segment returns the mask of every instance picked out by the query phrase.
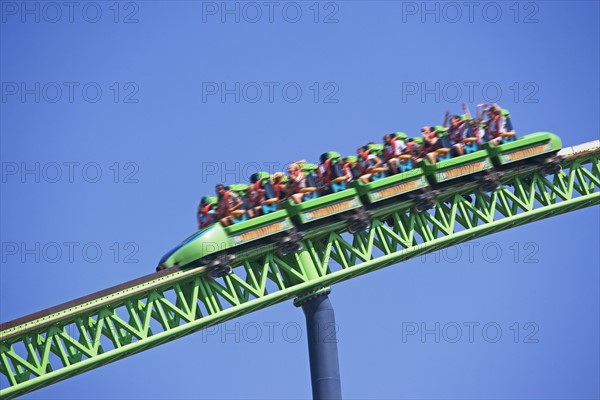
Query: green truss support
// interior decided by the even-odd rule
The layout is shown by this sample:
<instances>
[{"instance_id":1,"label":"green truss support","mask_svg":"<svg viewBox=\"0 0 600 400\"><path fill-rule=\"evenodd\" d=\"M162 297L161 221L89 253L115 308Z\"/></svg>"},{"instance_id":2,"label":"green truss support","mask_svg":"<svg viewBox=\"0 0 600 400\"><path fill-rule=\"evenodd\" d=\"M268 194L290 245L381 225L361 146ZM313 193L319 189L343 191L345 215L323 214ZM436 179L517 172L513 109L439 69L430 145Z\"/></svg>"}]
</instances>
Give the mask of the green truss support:
<instances>
[{"instance_id":1,"label":"green truss support","mask_svg":"<svg viewBox=\"0 0 600 400\"><path fill-rule=\"evenodd\" d=\"M411 209L391 210L375 215L369 230L352 235L336 230L305 239L300 253L281 259L274 250L255 255L238 255L236 267L233 274L214 280L207 277L203 268L155 274L91 297L65 305L58 311L15 321L0 328L0 372L8 386L0 390L0 399L15 397L234 318L298 296L305 298L333 284L395 264L413 257L510 228L600 203L600 154L597 149L567 157L563 164L563 171L553 176L544 176L537 170L522 170L505 177L500 188L492 193L477 193L472 187L441 195L434 209L418 214Z\"/></svg>"}]
</instances>

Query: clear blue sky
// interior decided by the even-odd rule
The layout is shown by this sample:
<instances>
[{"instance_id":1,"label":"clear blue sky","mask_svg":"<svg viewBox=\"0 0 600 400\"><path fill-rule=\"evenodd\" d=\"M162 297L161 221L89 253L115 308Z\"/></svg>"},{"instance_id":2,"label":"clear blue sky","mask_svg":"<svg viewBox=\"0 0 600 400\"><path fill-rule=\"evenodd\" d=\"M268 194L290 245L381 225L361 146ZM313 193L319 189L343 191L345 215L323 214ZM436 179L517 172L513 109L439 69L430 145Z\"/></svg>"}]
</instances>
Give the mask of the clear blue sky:
<instances>
[{"instance_id":1,"label":"clear blue sky","mask_svg":"<svg viewBox=\"0 0 600 400\"><path fill-rule=\"evenodd\" d=\"M458 112L463 99L472 105L491 99L510 109L519 134L543 130L558 133L568 146L599 138L599 4L592 1L477 2L471 10L461 3L414 2L284 2L228 3L229 15L221 2L174 1L82 2L70 8L62 3L1 1L1 82L1 218L0 321L7 321L152 272L163 253L194 231L196 202L219 182L245 181L258 164L263 168L305 158L314 161L322 151L353 152L356 147L396 129L415 134L421 125L441 123L445 111ZM598 206L486 237L472 244L472 256L467 245L400 264L334 287L331 298L336 310L343 392L346 398L536 398L599 398L599 211ZM31 399L306 398L311 394L304 318L300 311L287 302L126 359L24 396ZM401 335L410 328L435 329L437 322L442 336ZM503 331L497 342L491 344L497 326ZM458 325L463 336L452 344ZM469 323L475 331L469 341Z\"/></svg>"}]
</instances>

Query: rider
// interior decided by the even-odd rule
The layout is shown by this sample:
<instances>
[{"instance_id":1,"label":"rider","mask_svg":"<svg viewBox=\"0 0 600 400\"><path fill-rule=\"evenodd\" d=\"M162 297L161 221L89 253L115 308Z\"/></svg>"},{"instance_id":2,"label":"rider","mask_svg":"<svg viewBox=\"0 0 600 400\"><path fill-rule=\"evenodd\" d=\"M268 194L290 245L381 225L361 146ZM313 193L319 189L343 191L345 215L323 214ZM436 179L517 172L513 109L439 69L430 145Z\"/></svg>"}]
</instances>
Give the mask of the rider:
<instances>
[{"instance_id":1,"label":"rider","mask_svg":"<svg viewBox=\"0 0 600 400\"><path fill-rule=\"evenodd\" d=\"M354 180L356 175L357 161L358 160L356 156L347 156L342 159L342 168L345 178L346 176L347 182L350 182Z\"/></svg>"},{"instance_id":2,"label":"rider","mask_svg":"<svg viewBox=\"0 0 600 400\"><path fill-rule=\"evenodd\" d=\"M487 131L486 129L488 141L496 145L500 145L503 139L501 134L506 133L506 121L503 115L500 107L494 102L491 107L488 108L484 107L484 111L487 111L488 120L486 121Z\"/></svg>"},{"instance_id":3,"label":"rider","mask_svg":"<svg viewBox=\"0 0 600 400\"><path fill-rule=\"evenodd\" d=\"M399 161L397 157L403 152L406 147L406 145L403 140L390 134L386 134L383 138L384 143L384 147L383 156L386 162L388 167L391 171L393 175L399 172Z\"/></svg>"},{"instance_id":4,"label":"rider","mask_svg":"<svg viewBox=\"0 0 600 400\"><path fill-rule=\"evenodd\" d=\"M380 158L372 154L370 154L368 146L364 146L357 149L358 161L358 170L360 175L360 180L365 184L369 183L372 175L372 170L379 167L382 163Z\"/></svg>"},{"instance_id":5,"label":"rider","mask_svg":"<svg viewBox=\"0 0 600 400\"><path fill-rule=\"evenodd\" d=\"M462 120L460 116L455 115L450 118L450 123L448 126L448 120L449 112L446 113L443 126L448 128L449 137L452 142L452 148L456 156L464 155L464 149L463 140L469 137L469 129L471 121L470 114L466 103L463 102L463 108L466 118Z\"/></svg>"},{"instance_id":6,"label":"rider","mask_svg":"<svg viewBox=\"0 0 600 400\"><path fill-rule=\"evenodd\" d=\"M207 196L203 196L198 206L197 214L198 230L206 227L213 223L215 219L215 213L213 209L214 203L210 201L210 200Z\"/></svg>"},{"instance_id":7,"label":"rider","mask_svg":"<svg viewBox=\"0 0 600 400\"><path fill-rule=\"evenodd\" d=\"M232 190L227 190L223 184L218 184L215 189L218 197L217 208L215 214L216 219L220 220L220 221L223 226L227 226L231 224L232 220L231 213L236 210L243 206L243 202L238 195L236 195Z\"/></svg>"},{"instance_id":8,"label":"rider","mask_svg":"<svg viewBox=\"0 0 600 400\"><path fill-rule=\"evenodd\" d=\"M305 160L299 162L293 163L288 166L288 180L285 189L287 196L292 198L293 201L298 204L302 202L304 197L304 193L300 190L306 187L306 177L301 169L300 164L305 163Z\"/></svg>"},{"instance_id":9,"label":"rider","mask_svg":"<svg viewBox=\"0 0 600 400\"><path fill-rule=\"evenodd\" d=\"M260 215L262 206L264 199L264 189L260 188L260 184L249 184L246 194L246 198L248 205L248 211L250 218L252 218Z\"/></svg>"},{"instance_id":10,"label":"rider","mask_svg":"<svg viewBox=\"0 0 600 400\"><path fill-rule=\"evenodd\" d=\"M418 155L416 161L420 163L426 156L430 163L434 164L437 160L437 154L434 152L440 148L439 138L437 136L437 131L429 126L423 126L421 129L423 139L423 143L421 147Z\"/></svg>"},{"instance_id":11,"label":"rider","mask_svg":"<svg viewBox=\"0 0 600 400\"><path fill-rule=\"evenodd\" d=\"M407 140L406 147L403 152L403 154L411 155L414 160L419 153L420 153L422 141L422 138L408 138Z\"/></svg>"},{"instance_id":12,"label":"rider","mask_svg":"<svg viewBox=\"0 0 600 400\"><path fill-rule=\"evenodd\" d=\"M332 152L327 152L322 154L319 158L319 162L317 170L318 177L317 178L317 182L321 188L327 188L331 182L332 178L332 171L331 167L332 159Z\"/></svg>"}]
</instances>

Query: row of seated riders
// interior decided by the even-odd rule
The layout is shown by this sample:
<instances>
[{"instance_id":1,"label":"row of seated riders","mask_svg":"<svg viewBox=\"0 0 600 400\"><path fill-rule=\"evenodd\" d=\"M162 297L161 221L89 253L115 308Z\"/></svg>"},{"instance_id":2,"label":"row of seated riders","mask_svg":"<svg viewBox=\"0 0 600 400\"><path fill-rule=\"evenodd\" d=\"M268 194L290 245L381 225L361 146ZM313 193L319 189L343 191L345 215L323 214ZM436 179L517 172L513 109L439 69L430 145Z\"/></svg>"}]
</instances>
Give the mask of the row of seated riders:
<instances>
[{"instance_id":1,"label":"row of seated riders","mask_svg":"<svg viewBox=\"0 0 600 400\"><path fill-rule=\"evenodd\" d=\"M335 151L322 154L318 165L307 164L305 160L295 162L289 165L287 177L282 173L269 174L265 172L254 173L251 177L249 185L232 185L228 187L222 184L216 185L216 197L204 196L198 206L197 219L199 228L204 228L218 221L226 226L275 211L279 208L278 202L289 199L297 204L314 198L346 189L349 182L359 180L365 184L389 176L410 170L418 163L425 159L434 163L477 151L483 143L490 142L497 145L516 139L509 113L495 105L484 110L489 118L484 121L479 111L476 119L471 118L468 108L464 104L465 114L449 117L447 112L442 126L425 126L421 128L421 137L409 138L402 132L387 134L383 137L384 145L371 143L357 149L357 156L340 157Z\"/></svg>"}]
</instances>

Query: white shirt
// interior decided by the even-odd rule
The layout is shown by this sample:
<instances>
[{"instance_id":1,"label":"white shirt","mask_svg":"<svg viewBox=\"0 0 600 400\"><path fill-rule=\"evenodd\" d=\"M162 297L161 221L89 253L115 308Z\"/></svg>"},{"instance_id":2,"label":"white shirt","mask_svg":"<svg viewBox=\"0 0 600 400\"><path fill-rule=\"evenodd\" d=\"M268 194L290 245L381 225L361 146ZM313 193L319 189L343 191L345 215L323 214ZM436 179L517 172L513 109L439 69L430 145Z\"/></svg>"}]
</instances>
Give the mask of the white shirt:
<instances>
[{"instance_id":1,"label":"white shirt","mask_svg":"<svg viewBox=\"0 0 600 400\"><path fill-rule=\"evenodd\" d=\"M407 147L403 140L397 139L396 138L394 146L395 148L393 152L391 151L392 147L391 143L385 145L385 153L387 154L391 154L390 158L391 157L394 157L400 155L405 148Z\"/></svg>"}]
</instances>

